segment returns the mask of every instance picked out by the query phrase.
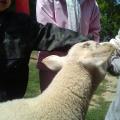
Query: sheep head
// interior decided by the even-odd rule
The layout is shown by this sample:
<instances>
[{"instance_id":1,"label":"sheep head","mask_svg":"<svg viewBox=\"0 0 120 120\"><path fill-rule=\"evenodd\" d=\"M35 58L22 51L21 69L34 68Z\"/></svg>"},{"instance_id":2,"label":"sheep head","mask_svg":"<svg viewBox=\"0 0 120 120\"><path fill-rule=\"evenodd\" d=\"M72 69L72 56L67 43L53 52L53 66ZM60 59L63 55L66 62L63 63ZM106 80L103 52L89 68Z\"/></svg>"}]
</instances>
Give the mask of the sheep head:
<instances>
[{"instance_id":1,"label":"sheep head","mask_svg":"<svg viewBox=\"0 0 120 120\"><path fill-rule=\"evenodd\" d=\"M90 72L91 76L93 80L101 82L99 81L103 79L104 79L106 73L107 63L108 59L110 58L112 54L115 50L115 47L109 43L108 42L98 43L94 41L86 41L88 42L84 42L78 43L71 47L71 49L69 50L67 55L63 57L61 57L54 55L49 56L42 60L44 61L42 61L49 69L54 70L60 70L64 65L70 62L79 63L79 64L83 64L87 71Z\"/></svg>"}]
</instances>

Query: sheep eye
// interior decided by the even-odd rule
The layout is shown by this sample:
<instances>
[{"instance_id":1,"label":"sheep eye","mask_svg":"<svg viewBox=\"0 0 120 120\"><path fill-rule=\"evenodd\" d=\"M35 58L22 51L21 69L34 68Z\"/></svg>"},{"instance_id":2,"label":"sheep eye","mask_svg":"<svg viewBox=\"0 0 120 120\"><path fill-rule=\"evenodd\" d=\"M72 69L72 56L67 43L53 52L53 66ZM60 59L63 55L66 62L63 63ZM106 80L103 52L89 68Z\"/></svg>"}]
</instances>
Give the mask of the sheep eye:
<instances>
[{"instance_id":1,"label":"sheep eye","mask_svg":"<svg viewBox=\"0 0 120 120\"><path fill-rule=\"evenodd\" d=\"M83 48L90 46L90 43L85 43L83 46Z\"/></svg>"}]
</instances>

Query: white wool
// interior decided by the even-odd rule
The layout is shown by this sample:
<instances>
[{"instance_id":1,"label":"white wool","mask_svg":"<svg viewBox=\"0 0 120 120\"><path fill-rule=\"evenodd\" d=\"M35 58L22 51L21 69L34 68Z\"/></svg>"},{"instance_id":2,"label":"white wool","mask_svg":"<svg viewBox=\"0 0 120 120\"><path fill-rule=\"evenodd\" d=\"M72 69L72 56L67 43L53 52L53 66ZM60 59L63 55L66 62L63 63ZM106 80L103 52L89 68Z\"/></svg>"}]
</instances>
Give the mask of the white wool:
<instances>
[{"instance_id":1,"label":"white wool","mask_svg":"<svg viewBox=\"0 0 120 120\"><path fill-rule=\"evenodd\" d=\"M43 62L44 64L53 70L59 70L58 74L55 77L52 82L49 86L42 94L37 97L28 99L21 99L10 101L3 103L0 104L0 120L84 120L91 97L93 93L101 81L105 76L106 70L105 65L107 61L113 52L115 50L113 46L108 43L106 43L98 44L92 41L87 41L89 42L79 43L73 46L68 53L68 55L64 57L54 56L50 56L44 59Z\"/></svg>"}]
</instances>

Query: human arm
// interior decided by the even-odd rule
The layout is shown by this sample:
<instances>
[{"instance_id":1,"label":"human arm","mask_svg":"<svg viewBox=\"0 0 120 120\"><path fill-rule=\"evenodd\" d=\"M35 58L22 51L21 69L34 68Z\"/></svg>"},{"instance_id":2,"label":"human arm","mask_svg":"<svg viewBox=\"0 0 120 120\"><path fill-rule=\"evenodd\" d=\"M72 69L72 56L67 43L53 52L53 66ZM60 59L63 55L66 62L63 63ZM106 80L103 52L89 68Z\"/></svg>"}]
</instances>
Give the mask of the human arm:
<instances>
[{"instance_id":1,"label":"human arm","mask_svg":"<svg viewBox=\"0 0 120 120\"><path fill-rule=\"evenodd\" d=\"M108 65L108 70L111 74L116 75L120 75L120 31L119 29L118 36L117 34L115 38L110 40L110 43L114 45L116 48L117 49L113 55L110 59Z\"/></svg>"},{"instance_id":2,"label":"human arm","mask_svg":"<svg viewBox=\"0 0 120 120\"><path fill-rule=\"evenodd\" d=\"M5 13L1 15L2 20L1 18L2 23L1 30L5 31L5 38L3 42L4 46L4 48L7 54L7 58L21 58L27 56L31 53L32 50L44 50L51 51L57 49L61 50L61 48L69 47L76 43L88 40L88 38L83 36L80 34L76 32L71 31L66 29L60 28L52 24L43 25L38 23L29 16L28 16L24 14L9 13Z\"/></svg>"},{"instance_id":3,"label":"human arm","mask_svg":"<svg viewBox=\"0 0 120 120\"><path fill-rule=\"evenodd\" d=\"M110 58L108 68L108 72L112 74L113 75L118 76L116 75L120 75L120 52L119 54L120 50L119 52L117 50L115 54L114 52L114 55Z\"/></svg>"},{"instance_id":4,"label":"human arm","mask_svg":"<svg viewBox=\"0 0 120 120\"><path fill-rule=\"evenodd\" d=\"M95 2L93 6L92 14L90 19L89 32L87 32L91 35L93 35L94 40L99 42L100 37L99 34L101 28L100 23L100 13L99 8L96 2Z\"/></svg>"},{"instance_id":5,"label":"human arm","mask_svg":"<svg viewBox=\"0 0 120 120\"><path fill-rule=\"evenodd\" d=\"M49 0L44 1L46 0L37 0L36 3L36 17L38 22L44 24L45 25L47 23L51 23L56 24L56 23L55 20L56 22L55 18L54 1L52 0L53 1Z\"/></svg>"},{"instance_id":6,"label":"human arm","mask_svg":"<svg viewBox=\"0 0 120 120\"><path fill-rule=\"evenodd\" d=\"M75 44L79 42L87 41L88 39L88 38L84 36L79 33L66 29L57 27L57 26L49 23L44 26L41 23L40 26L40 33L38 35L37 41L35 42L38 42L34 45L36 45L35 48L41 50L39 49L51 51L52 50L57 49L61 50L61 48L64 49L65 47L69 47L68 48Z\"/></svg>"}]
</instances>

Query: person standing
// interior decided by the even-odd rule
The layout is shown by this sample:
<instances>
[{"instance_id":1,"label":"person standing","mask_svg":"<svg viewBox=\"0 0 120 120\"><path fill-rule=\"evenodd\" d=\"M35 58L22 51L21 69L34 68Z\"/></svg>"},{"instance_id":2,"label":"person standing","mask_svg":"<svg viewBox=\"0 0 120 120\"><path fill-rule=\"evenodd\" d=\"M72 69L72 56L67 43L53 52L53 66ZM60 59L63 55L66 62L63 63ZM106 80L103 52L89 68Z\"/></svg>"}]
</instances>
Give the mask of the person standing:
<instances>
[{"instance_id":1,"label":"person standing","mask_svg":"<svg viewBox=\"0 0 120 120\"><path fill-rule=\"evenodd\" d=\"M96 0L37 0L36 9L36 13L37 21L45 25L47 23L52 23L60 27L73 30L78 32L86 36L92 36L93 39L97 42L99 42L100 38L99 36L100 28L100 13ZM60 56L62 56L66 54L66 50L65 47L63 51L51 51L53 52L40 51L38 56L38 60L37 67L39 71L40 83L41 92L42 91L46 89L46 88L50 83L53 78L56 74L57 72L52 71L47 68L41 63L42 59L52 54L56 54Z\"/></svg>"},{"instance_id":2,"label":"person standing","mask_svg":"<svg viewBox=\"0 0 120 120\"><path fill-rule=\"evenodd\" d=\"M28 64L27 66L26 61L27 60L23 61L23 65L19 66L21 60L19 61L18 59L18 66L20 67L17 67L16 65L12 65L15 67L16 66L16 69L17 70L13 69L9 70L8 69L9 73L8 75L6 71L4 71L5 66L6 67L5 65L3 69L1 69L2 67L1 63L2 65L2 62L4 66L5 60L3 63L2 60L1 55L0 56L0 71L3 70L0 74L4 73L3 74L3 77L1 77L0 84L1 84L0 87L0 101L3 101L15 98L20 98L24 96L26 89L28 81L28 72L25 71L28 71ZM5 10L0 10L0 17L1 31L0 29L1 38L0 40L3 41L3 39L7 39L9 40L14 38L9 38L9 36L4 38L3 35L4 37L4 31L2 19L4 19L4 17L8 15L7 14L9 11L12 17L13 12L14 13L18 14L20 13L28 15L29 13L29 1L27 0L4 0L0 1L1 8L5 6ZM10 66L14 63L15 64L15 63L11 61L8 66ZM16 6L13 8L11 8L11 6ZM12 19L10 18L9 18L8 21ZM11 27L8 29L12 29L12 27ZM2 83L2 79L4 80ZM17 80L18 75L19 77ZM11 23L12 25L12 20ZM13 28L15 27L14 25ZM1 45L2 47L2 42ZM17 28L17 25L16 26ZM6 34L7 36L7 33ZM0 53L1 54L2 52ZM14 77L11 77L12 76ZM22 77L23 76L25 77Z\"/></svg>"}]
</instances>

